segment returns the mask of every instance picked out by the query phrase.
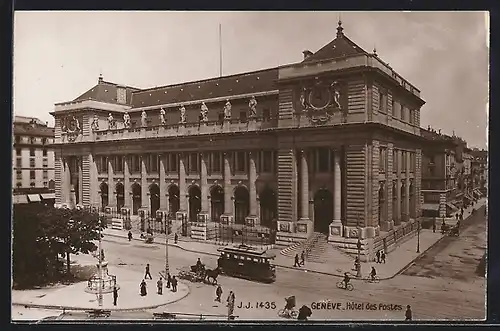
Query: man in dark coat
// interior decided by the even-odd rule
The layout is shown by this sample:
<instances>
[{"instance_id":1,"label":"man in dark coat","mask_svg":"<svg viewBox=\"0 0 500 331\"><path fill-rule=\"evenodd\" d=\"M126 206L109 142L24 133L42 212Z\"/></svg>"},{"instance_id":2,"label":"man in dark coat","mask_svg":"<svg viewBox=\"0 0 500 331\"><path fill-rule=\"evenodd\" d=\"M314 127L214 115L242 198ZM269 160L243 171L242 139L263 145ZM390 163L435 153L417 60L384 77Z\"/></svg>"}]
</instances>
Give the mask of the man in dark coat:
<instances>
[{"instance_id":1,"label":"man in dark coat","mask_svg":"<svg viewBox=\"0 0 500 331\"><path fill-rule=\"evenodd\" d=\"M303 250L301 253L300 259L301 257L300 264L300 265L304 266L305 264L305 253Z\"/></svg>"},{"instance_id":2,"label":"man in dark coat","mask_svg":"<svg viewBox=\"0 0 500 331\"><path fill-rule=\"evenodd\" d=\"M162 295L163 286L163 282L161 276L157 282L157 290L159 295Z\"/></svg>"},{"instance_id":3,"label":"man in dark coat","mask_svg":"<svg viewBox=\"0 0 500 331\"><path fill-rule=\"evenodd\" d=\"M166 287L169 288L170 288L172 279L170 273L168 273L167 276L167 282Z\"/></svg>"},{"instance_id":4,"label":"man in dark coat","mask_svg":"<svg viewBox=\"0 0 500 331\"><path fill-rule=\"evenodd\" d=\"M300 267L299 259L299 255L297 253L295 256L295 260L294 267Z\"/></svg>"},{"instance_id":5,"label":"man in dark coat","mask_svg":"<svg viewBox=\"0 0 500 331\"><path fill-rule=\"evenodd\" d=\"M174 275L172 278L172 292L176 292L177 290L177 280Z\"/></svg>"},{"instance_id":6,"label":"man in dark coat","mask_svg":"<svg viewBox=\"0 0 500 331\"><path fill-rule=\"evenodd\" d=\"M408 321L412 321L412 313L410 305L407 305L407 308L405 314L405 320Z\"/></svg>"},{"instance_id":7,"label":"man in dark coat","mask_svg":"<svg viewBox=\"0 0 500 331\"><path fill-rule=\"evenodd\" d=\"M174 243L177 244L178 240L178 235L179 234L175 233L174 238Z\"/></svg>"},{"instance_id":8,"label":"man in dark coat","mask_svg":"<svg viewBox=\"0 0 500 331\"><path fill-rule=\"evenodd\" d=\"M113 305L115 306L117 305L118 291L117 287L115 286L113 289Z\"/></svg>"},{"instance_id":9,"label":"man in dark coat","mask_svg":"<svg viewBox=\"0 0 500 331\"><path fill-rule=\"evenodd\" d=\"M376 253L376 263L380 263L380 261L381 253L379 249Z\"/></svg>"},{"instance_id":10,"label":"man in dark coat","mask_svg":"<svg viewBox=\"0 0 500 331\"><path fill-rule=\"evenodd\" d=\"M145 268L145 277L144 277L145 279L148 278L149 275L149 279L153 280L152 279L152 277L150 271L150 267L149 263L148 263Z\"/></svg>"},{"instance_id":11,"label":"man in dark coat","mask_svg":"<svg viewBox=\"0 0 500 331\"><path fill-rule=\"evenodd\" d=\"M223 292L222 287L221 289L220 283L217 287L216 292L216 297L214 301L222 302L221 301L221 296Z\"/></svg>"},{"instance_id":12,"label":"man in dark coat","mask_svg":"<svg viewBox=\"0 0 500 331\"><path fill-rule=\"evenodd\" d=\"M128 233L128 239L130 242L132 238L132 234L130 230Z\"/></svg>"}]
</instances>

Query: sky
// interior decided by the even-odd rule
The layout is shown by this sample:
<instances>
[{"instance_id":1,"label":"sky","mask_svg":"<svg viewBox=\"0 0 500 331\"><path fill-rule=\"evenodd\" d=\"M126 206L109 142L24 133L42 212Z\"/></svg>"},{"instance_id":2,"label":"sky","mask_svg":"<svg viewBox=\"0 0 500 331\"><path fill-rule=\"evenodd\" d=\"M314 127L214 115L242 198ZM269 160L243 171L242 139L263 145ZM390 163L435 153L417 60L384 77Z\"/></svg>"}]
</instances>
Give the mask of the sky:
<instances>
[{"instance_id":1,"label":"sky","mask_svg":"<svg viewBox=\"0 0 500 331\"><path fill-rule=\"evenodd\" d=\"M54 110L54 103L72 100L95 85L101 73L106 81L142 88L147 88L215 77L219 76L219 24L221 24L223 76L300 62L306 49L315 52L335 38L338 19L342 19L345 35L370 53L376 47L378 56L421 91L421 96L426 102L421 111L421 126L425 128L429 125L448 134L455 133L465 139L470 147L487 148L487 125L489 46L489 20L486 12L124 12L14 12L14 114L37 117L53 126L53 117L48 113Z\"/></svg>"}]
</instances>

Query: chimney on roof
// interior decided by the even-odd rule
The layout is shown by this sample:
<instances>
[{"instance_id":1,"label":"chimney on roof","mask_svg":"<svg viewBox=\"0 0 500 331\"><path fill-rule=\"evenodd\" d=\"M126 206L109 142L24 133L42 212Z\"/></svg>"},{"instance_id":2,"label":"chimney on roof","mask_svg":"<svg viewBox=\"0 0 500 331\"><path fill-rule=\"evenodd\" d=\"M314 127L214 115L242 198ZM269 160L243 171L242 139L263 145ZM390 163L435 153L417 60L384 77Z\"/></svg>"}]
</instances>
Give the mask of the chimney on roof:
<instances>
[{"instance_id":1,"label":"chimney on roof","mask_svg":"<svg viewBox=\"0 0 500 331\"><path fill-rule=\"evenodd\" d=\"M342 22L339 18L337 30L337 38L342 38L344 36L343 31L344 30L342 26Z\"/></svg>"},{"instance_id":2,"label":"chimney on roof","mask_svg":"<svg viewBox=\"0 0 500 331\"><path fill-rule=\"evenodd\" d=\"M103 78L102 74L100 74L98 79L98 83L99 83L103 82Z\"/></svg>"},{"instance_id":3,"label":"chimney on roof","mask_svg":"<svg viewBox=\"0 0 500 331\"><path fill-rule=\"evenodd\" d=\"M305 60L311 56L312 55L314 54L309 50L305 50L301 53L303 53L303 59Z\"/></svg>"}]
</instances>

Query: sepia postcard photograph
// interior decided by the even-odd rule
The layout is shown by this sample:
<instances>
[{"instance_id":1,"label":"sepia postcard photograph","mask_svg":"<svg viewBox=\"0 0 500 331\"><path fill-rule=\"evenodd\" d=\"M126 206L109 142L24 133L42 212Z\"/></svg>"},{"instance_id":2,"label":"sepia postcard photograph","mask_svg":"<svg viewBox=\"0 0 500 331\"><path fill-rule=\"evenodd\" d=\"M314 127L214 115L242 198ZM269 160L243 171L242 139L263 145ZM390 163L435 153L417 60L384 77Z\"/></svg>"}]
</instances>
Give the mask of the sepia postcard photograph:
<instances>
[{"instance_id":1,"label":"sepia postcard photograph","mask_svg":"<svg viewBox=\"0 0 500 331\"><path fill-rule=\"evenodd\" d=\"M73 11L15 11L13 29L12 248L11 322L67 322L76 323L125 321L172 322L289 322L390 321L396 323L448 321L483 321L486 317L488 186L489 12L353 12Z\"/></svg>"}]
</instances>

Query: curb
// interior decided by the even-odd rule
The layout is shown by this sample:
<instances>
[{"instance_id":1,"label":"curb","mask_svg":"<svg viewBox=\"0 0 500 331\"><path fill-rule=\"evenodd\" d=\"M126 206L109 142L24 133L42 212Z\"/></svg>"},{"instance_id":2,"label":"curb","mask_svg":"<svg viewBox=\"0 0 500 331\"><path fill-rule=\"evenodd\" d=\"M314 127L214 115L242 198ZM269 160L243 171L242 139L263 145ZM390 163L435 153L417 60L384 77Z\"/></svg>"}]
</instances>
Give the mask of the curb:
<instances>
[{"instance_id":1,"label":"curb","mask_svg":"<svg viewBox=\"0 0 500 331\"><path fill-rule=\"evenodd\" d=\"M428 251L444 239L447 235L444 235L414 258L407 264L402 268L391 276L389 277L380 278L380 281L391 280L405 271ZM283 265L275 264L276 267L293 270L301 271L311 273L319 274L341 278L343 277L343 275L307 269L301 269L294 267L287 266ZM217 254L197 251L184 248L176 244L170 244L169 242L169 246L177 247L182 250L194 253L207 255L214 256L220 256ZM127 238L119 235L113 234L104 234L109 236L128 239ZM363 281L368 278L360 278L354 277L350 280ZM141 239L133 238L133 240L141 241ZM483 205L477 209L480 209L486 205ZM466 219L470 217L473 214L470 214ZM166 243L158 243L164 245Z\"/></svg>"},{"instance_id":2,"label":"curb","mask_svg":"<svg viewBox=\"0 0 500 331\"><path fill-rule=\"evenodd\" d=\"M94 308L87 308L72 306L43 305L31 303L26 303L12 302L12 306L25 306L23 307L28 308L51 309L56 310L85 311L96 309ZM120 312L132 311L153 309L175 303L187 297L190 293L190 288L188 284L184 284L187 288L187 293L181 297L167 303L159 304L148 306L143 307L127 308L111 308L107 309L103 308L103 310L106 310Z\"/></svg>"}]
</instances>

